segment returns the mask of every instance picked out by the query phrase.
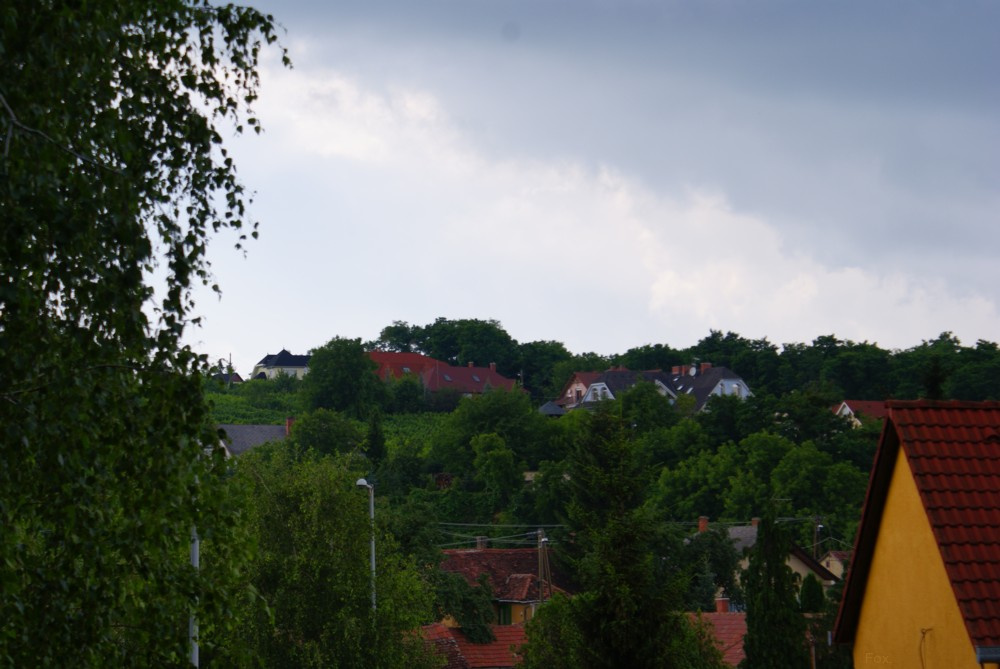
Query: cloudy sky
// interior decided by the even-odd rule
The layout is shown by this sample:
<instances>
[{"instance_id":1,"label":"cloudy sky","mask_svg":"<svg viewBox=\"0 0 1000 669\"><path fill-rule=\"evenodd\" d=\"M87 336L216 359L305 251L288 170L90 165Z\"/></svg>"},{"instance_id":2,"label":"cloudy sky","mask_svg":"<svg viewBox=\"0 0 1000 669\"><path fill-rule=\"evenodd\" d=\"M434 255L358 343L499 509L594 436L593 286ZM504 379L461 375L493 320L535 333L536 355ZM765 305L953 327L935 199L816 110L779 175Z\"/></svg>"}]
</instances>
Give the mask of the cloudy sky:
<instances>
[{"instance_id":1,"label":"cloudy sky","mask_svg":"<svg viewBox=\"0 0 1000 669\"><path fill-rule=\"evenodd\" d=\"M484 0L321 2L258 2L280 22L294 69L281 69L276 57L266 60L258 112L266 133L234 143L242 179L257 195L252 213L261 223L261 237L241 256L224 234L209 251L223 299L205 293L198 301L206 323L189 341L212 358L231 356L238 372L246 373L261 356L285 348L300 354L337 336L372 339L395 319L423 325L439 317L497 319L517 341L556 339L575 352L616 353L651 342L687 347L716 329L782 344L828 335L905 349L950 329L965 343L1000 340L1000 219L1000 4L993 2L915 2Z\"/></svg>"}]
</instances>

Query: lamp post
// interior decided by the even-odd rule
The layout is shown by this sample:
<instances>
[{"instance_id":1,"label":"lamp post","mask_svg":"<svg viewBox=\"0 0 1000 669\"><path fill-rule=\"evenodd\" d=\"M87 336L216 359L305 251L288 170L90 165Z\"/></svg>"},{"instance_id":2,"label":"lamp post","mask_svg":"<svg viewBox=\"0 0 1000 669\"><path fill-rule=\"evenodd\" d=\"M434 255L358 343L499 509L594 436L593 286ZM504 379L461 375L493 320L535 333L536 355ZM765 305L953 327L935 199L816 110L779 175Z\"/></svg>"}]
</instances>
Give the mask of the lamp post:
<instances>
[{"instance_id":1,"label":"lamp post","mask_svg":"<svg viewBox=\"0 0 1000 669\"><path fill-rule=\"evenodd\" d=\"M374 492L374 486L364 478L359 478L355 484L360 488L367 488L369 496L369 512L371 529L370 550L371 591L371 601L373 613L376 609L376 578L375 555L375 539Z\"/></svg>"}]
</instances>

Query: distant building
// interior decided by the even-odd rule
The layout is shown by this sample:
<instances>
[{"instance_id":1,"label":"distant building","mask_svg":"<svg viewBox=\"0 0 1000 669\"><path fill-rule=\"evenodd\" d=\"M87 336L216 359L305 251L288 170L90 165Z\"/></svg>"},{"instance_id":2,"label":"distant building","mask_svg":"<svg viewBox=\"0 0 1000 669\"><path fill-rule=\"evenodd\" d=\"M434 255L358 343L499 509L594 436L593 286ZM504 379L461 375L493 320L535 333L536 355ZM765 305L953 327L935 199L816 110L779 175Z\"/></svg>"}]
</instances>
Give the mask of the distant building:
<instances>
[{"instance_id":1,"label":"distant building","mask_svg":"<svg viewBox=\"0 0 1000 669\"><path fill-rule=\"evenodd\" d=\"M724 367L715 367L707 363L674 366L669 373L659 370L633 371L620 366L601 372L575 372L564 386L559 397L552 401L563 410L591 407L602 401L614 399L641 382L653 383L660 394L675 400L682 395L694 397L696 410L702 410L711 396L730 395L745 399L751 395L748 385L735 373ZM551 416L554 412L550 407L547 411Z\"/></svg>"},{"instance_id":2,"label":"distant building","mask_svg":"<svg viewBox=\"0 0 1000 669\"><path fill-rule=\"evenodd\" d=\"M251 379L272 379L281 374L292 376L301 379L307 372L310 355L295 355L283 349L277 354L269 354L263 357L255 366L251 374Z\"/></svg>"},{"instance_id":3,"label":"distant building","mask_svg":"<svg viewBox=\"0 0 1000 669\"><path fill-rule=\"evenodd\" d=\"M863 418L877 419L880 420L884 419L887 414L886 402L883 400L876 401L864 400L844 400L833 408L833 412L838 416L842 417L850 421L854 427L861 427Z\"/></svg>"}]
</instances>

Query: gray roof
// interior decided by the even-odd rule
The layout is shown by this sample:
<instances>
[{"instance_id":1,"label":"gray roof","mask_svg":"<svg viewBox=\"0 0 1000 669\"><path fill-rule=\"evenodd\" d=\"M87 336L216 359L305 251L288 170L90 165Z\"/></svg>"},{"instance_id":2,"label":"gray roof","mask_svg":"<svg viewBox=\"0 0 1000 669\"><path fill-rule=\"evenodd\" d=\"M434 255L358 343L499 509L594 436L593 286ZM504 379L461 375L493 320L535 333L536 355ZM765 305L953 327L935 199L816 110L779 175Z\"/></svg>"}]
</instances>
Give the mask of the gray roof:
<instances>
[{"instance_id":1,"label":"gray roof","mask_svg":"<svg viewBox=\"0 0 1000 669\"><path fill-rule=\"evenodd\" d=\"M249 425L224 424L217 426L227 434L224 440L226 448L230 455L237 456L250 449L265 443L284 440L287 436L287 431L285 425Z\"/></svg>"},{"instance_id":2,"label":"gray roof","mask_svg":"<svg viewBox=\"0 0 1000 669\"><path fill-rule=\"evenodd\" d=\"M292 354L283 348L279 353L266 355L256 364L268 367L307 367L311 356L307 354L301 355Z\"/></svg>"},{"instance_id":3,"label":"gray roof","mask_svg":"<svg viewBox=\"0 0 1000 669\"><path fill-rule=\"evenodd\" d=\"M728 368L714 366L700 371L695 376L689 373L671 374L668 384L678 396L685 394L694 396L696 401L696 408L701 409L708 400L713 389L723 380L742 380L740 376Z\"/></svg>"}]
</instances>

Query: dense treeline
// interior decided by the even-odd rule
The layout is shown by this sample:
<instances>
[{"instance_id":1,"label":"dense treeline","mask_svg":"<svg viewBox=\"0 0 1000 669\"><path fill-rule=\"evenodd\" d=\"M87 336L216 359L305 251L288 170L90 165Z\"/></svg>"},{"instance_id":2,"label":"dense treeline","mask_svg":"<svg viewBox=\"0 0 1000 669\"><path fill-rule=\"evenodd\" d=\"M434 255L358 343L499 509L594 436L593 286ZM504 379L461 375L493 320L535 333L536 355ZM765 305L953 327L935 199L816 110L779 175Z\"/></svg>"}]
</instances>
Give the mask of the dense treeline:
<instances>
[{"instance_id":1,"label":"dense treeline","mask_svg":"<svg viewBox=\"0 0 1000 669\"><path fill-rule=\"evenodd\" d=\"M815 385L836 398L867 399L952 398L970 400L997 399L1000 395L993 380L1000 369L1000 351L996 343L980 340L972 347L963 345L950 331L903 350L885 350L874 343L843 340L833 335L819 336L809 344L795 343L772 344L767 338L748 339L732 332L712 331L692 347L677 349L665 344L646 344L609 356L592 353L573 354L559 341L516 342L496 320L439 319L423 327L397 321L382 330L379 338L365 346L390 351L416 352L457 365L496 363L501 374L518 379L536 400L553 398L574 371L600 371L614 365L636 370L665 369L697 360L727 367L739 373L757 394L781 395Z\"/></svg>"}]
</instances>

